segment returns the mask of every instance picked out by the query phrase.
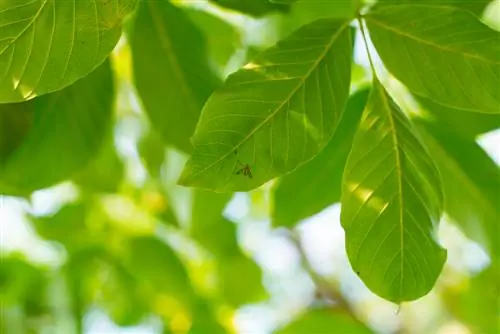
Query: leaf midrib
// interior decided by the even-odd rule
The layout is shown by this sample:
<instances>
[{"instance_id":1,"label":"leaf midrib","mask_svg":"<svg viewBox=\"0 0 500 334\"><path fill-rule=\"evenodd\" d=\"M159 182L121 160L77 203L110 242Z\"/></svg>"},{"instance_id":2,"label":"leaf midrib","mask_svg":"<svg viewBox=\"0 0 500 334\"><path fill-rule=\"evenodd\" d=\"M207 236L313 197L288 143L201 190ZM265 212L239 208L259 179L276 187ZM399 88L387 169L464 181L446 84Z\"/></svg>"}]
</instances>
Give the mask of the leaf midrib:
<instances>
[{"instance_id":1,"label":"leaf midrib","mask_svg":"<svg viewBox=\"0 0 500 334\"><path fill-rule=\"evenodd\" d=\"M403 191L402 187L403 177L402 172L399 141L396 132L396 125L392 114L392 110L390 105L387 99L386 93L387 92L383 91L381 83L377 82L378 90L381 96L382 101L387 112L389 120L389 124L391 128L391 135L394 147L395 155L396 168L398 188L399 212L400 234L400 245L401 251L400 272L401 270L400 279L400 294L399 298L401 299L403 295L403 290L404 248L404 231L403 220L404 216L403 203Z\"/></svg>"},{"instance_id":2,"label":"leaf midrib","mask_svg":"<svg viewBox=\"0 0 500 334\"><path fill-rule=\"evenodd\" d=\"M395 33L413 40L419 43L425 44L429 46L433 47L439 50L460 55L464 57L473 59L485 62L491 64L496 65L500 65L500 61L496 61L488 59L478 55L456 50L452 48L443 46L416 36L392 26L388 25L385 23L374 18L373 16L367 15L364 19L371 22L376 25L384 29ZM377 14L375 12L373 15Z\"/></svg>"},{"instance_id":3,"label":"leaf midrib","mask_svg":"<svg viewBox=\"0 0 500 334\"><path fill-rule=\"evenodd\" d=\"M4 54L11 46L13 44L25 33L29 30L29 28L33 25L40 15L45 7L49 0L44 0L44 1L37 12L35 14L31 20L27 24L25 28L23 29L1 50L0 51L0 56Z\"/></svg>"},{"instance_id":4,"label":"leaf midrib","mask_svg":"<svg viewBox=\"0 0 500 334\"><path fill-rule=\"evenodd\" d=\"M249 133L245 138L244 138L230 150L215 161L204 168L197 172L192 174L190 177L192 179L210 169L214 166L219 163L226 158L243 144L247 141L262 127L273 118L276 116L276 115L291 99L304 84L305 82L310 76L317 68L319 64L325 57L328 52L339 37L349 25L350 21L346 21L331 38L330 42L326 45L325 49L318 58L313 64L310 69L298 83L297 85L291 92L269 115L253 129Z\"/></svg>"}]
</instances>

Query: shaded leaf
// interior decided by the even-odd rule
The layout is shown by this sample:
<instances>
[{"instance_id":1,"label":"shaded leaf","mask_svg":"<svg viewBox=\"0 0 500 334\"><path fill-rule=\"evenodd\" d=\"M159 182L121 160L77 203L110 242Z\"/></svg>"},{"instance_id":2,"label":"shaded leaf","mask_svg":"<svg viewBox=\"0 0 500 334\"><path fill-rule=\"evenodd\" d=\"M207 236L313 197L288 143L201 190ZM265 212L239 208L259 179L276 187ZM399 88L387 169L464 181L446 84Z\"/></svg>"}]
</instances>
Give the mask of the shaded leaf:
<instances>
[{"instance_id":1,"label":"shaded leaf","mask_svg":"<svg viewBox=\"0 0 500 334\"><path fill-rule=\"evenodd\" d=\"M262 285L262 273L259 267L241 251L237 241L237 235L236 224L222 217L222 213L224 208L233 194L219 194L207 191L194 190L192 216L189 235L216 257L218 284L221 295L226 302L234 306L260 301L266 297L266 293Z\"/></svg>"},{"instance_id":2,"label":"shaded leaf","mask_svg":"<svg viewBox=\"0 0 500 334\"><path fill-rule=\"evenodd\" d=\"M110 193L117 192L123 180L125 172L125 167L123 162L117 153L112 134L109 134L95 159L88 164L83 171L79 172L73 180L82 188L91 191L95 192Z\"/></svg>"},{"instance_id":3,"label":"shaded leaf","mask_svg":"<svg viewBox=\"0 0 500 334\"><path fill-rule=\"evenodd\" d=\"M295 33L259 55L242 69L230 76L223 87L215 92L206 103L193 138L194 151L181 176L179 184L220 191L244 191L252 189L281 174L290 172L316 155L330 140L345 107L349 89L352 50L348 22L333 20L319 20L300 29Z\"/></svg>"},{"instance_id":4,"label":"shaded leaf","mask_svg":"<svg viewBox=\"0 0 500 334\"><path fill-rule=\"evenodd\" d=\"M500 299L497 297L500 296L500 277L498 267L491 267L471 278L469 282L460 288L445 290L443 298L445 304L452 315L469 326L474 333L493 333L497 332L500 325Z\"/></svg>"},{"instance_id":5,"label":"shaded leaf","mask_svg":"<svg viewBox=\"0 0 500 334\"><path fill-rule=\"evenodd\" d=\"M445 211L463 229L467 236L479 242L487 248L491 256L500 258L500 236L498 232L498 217L500 217L500 199L499 195L500 183L500 169L482 148L471 138L464 138L457 135L441 123L422 120L417 120L421 134L432 155L441 175L445 197Z\"/></svg>"},{"instance_id":6,"label":"shaded leaf","mask_svg":"<svg viewBox=\"0 0 500 334\"><path fill-rule=\"evenodd\" d=\"M2 0L0 7L0 74L0 103L21 101L62 89L88 74L104 61L115 46L121 34L121 21L135 6L135 0L64 1L48 0Z\"/></svg>"},{"instance_id":7,"label":"shaded leaf","mask_svg":"<svg viewBox=\"0 0 500 334\"><path fill-rule=\"evenodd\" d=\"M188 153L192 148L189 139L193 133L201 110L207 98L218 85L220 81L209 68L205 42L202 34L181 9L166 1L145 0L141 1L128 36L132 53L135 85L152 125L160 134L166 142Z\"/></svg>"},{"instance_id":8,"label":"shaded leaf","mask_svg":"<svg viewBox=\"0 0 500 334\"><path fill-rule=\"evenodd\" d=\"M405 4L435 5L441 5L454 6L460 8L469 10L477 15L479 15L483 13L485 9L493 0L445 0L447 1L439 0L377 0L380 2L385 2L392 3L400 5Z\"/></svg>"},{"instance_id":9,"label":"shaded leaf","mask_svg":"<svg viewBox=\"0 0 500 334\"><path fill-rule=\"evenodd\" d=\"M220 70L224 70L231 58L237 50L238 48L242 47L242 37L236 28L227 22L216 16L206 11L198 10L189 10L186 8L186 12L190 19L199 27L207 41L208 47L208 53L212 62L217 65Z\"/></svg>"},{"instance_id":10,"label":"shaded leaf","mask_svg":"<svg viewBox=\"0 0 500 334\"><path fill-rule=\"evenodd\" d=\"M413 92L449 107L485 113L500 113L500 52L499 33L489 28L470 12L455 7L440 5L391 5L379 4L365 18L372 40L387 69Z\"/></svg>"},{"instance_id":11,"label":"shaded leaf","mask_svg":"<svg viewBox=\"0 0 500 334\"><path fill-rule=\"evenodd\" d=\"M274 191L274 201L273 222L274 226L283 226L290 227L301 220L317 213L333 203L340 201L342 178L346 161L351 149L353 139L368 97L368 89L353 94L348 101L346 109L332 139L318 156L294 172L283 177Z\"/></svg>"},{"instance_id":12,"label":"shaded leaf","mask_svg":"<svg viewBox=\"0 0 500 334\"><path fill-rule=\"evenodd\" d=\"M435 119L444 127L446 131L450 130L458 135L473 138L477 136L499 128L500 128L500 114L480 114L463 110L446 107L433 102L429 99L423 98L418 98L419 104Z\"/></svg>"},{"instance_id":13,"label":"shaded leaf","mask_svg":"<svg viewBox=\"0 0 500 334\"><path fill-rule=\"evenodd\" d=\"M170 247L159 239L152 237L136 237L128 240L124 255L126 266L134 276L145 288L150 294L166 294L175 298L186 307L190 307L194 297L194 293L186 270L179 258Z\"/></svg>"},{"instance_id":14,"label":"shaded leaf","mask_svg":"<svg viewBox=\"0 0 500 334\"><path fill-rule=\"evenodd\" d=\"M293 334L316 333L343 334L347 333L352 334L368 334L373 332L368 327L355 318L350 314L342 310L330 309L314 309L307 312L294 321L283 328L279 329L275 334Z\"/></svg>"},{"instance_id":15,"label":"shaded leaf","mask_svg":"<svg viewBox=\"0 0 500 334\"><path fill-rule=\"evenodd\" d=\"M20 104L12 104L9 108L1 107L0 108L0 166L4 164L8 158L10 154L14 152L22 143L27 134L32 127L33 123L34 115L33 111L28 108L25 108L24 104L18 103Z\"/></svg>"},{"instance_id":16,"label":"shaded leaf","mask_svg":"<svg viewBox=\"0 0 500 334\"><path fill-rule=\"evenodd\" d=\"M109 64L106 62L91 74L78 82L62 91L42 96L20 104L0 104L0 113L11 112L12 108L19 110L25 113L33 113L32 125L25 138L15 151L10 154L2 169L0 165L0 192L14 194L23 194L53 185L73 176L75 172L82 170L89 161L96 156L111 125L113 107L113 82Z\"/></svg>"},{"instance_id":17,"label":"shaded leaf","mask_svg":"<svg viewBox=\"0 0 500 334\"><path fill-rule=\"evenodd\" d=\"M210 0L215 4L253 16L262 16L269 13L277 11L284 11L287 9L287 5L272 3L268 0Z\"/></svg>"},{"instance_id":18,"label":"shaded leaf","mask_svg":"<svg viewBox=\"0 0 500 334\"><path fill-rule=\"evenodd\" d=\"M439 174L426 150L416 135L410 122L389 96L379 82L375 81L369 102L365 110L346 165L343 182L341 222L346 234L346 248L351 265L371 291L384 298L399 303L403 301L414 300L428 293L433 287L446 259L446 251L441 248L436 240L435 231L442 212L442 197Z\"/></svg>"}]
</instances>

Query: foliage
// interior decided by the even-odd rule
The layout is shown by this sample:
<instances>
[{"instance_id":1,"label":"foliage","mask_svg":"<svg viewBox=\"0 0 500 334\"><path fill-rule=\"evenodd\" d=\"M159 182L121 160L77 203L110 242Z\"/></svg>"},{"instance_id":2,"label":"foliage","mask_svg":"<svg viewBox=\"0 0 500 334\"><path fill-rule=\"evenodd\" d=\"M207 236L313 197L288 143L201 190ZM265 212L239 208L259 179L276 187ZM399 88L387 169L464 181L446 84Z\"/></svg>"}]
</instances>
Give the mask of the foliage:
<instances>
[{"instance_id":1,"label":"foliage","mask_svg":"<svg viewBox=\"0 0 500 334\"><path fill-rule=\"evenodd\" d=\"M154 314L163 333L222 333L234 331L234 313L242 306L270 299L261 265L242 243L243 220L267 220L292 243L302 258L302 265L318 291L324 289L324 279L308 262L297 238L302 221L337 203L341 204L340 222L345 234L345 249L352 271L373 294L396 304L418 300L431 292L440 293L450 315L476 332L493 333L498 325L499 258L500 168L478 143L480 135L500 129L500 33L481 18L491 1L301 0L211 0L207 1L131 0L62 1L48 0L3 0L0 5L0 195L15 197L25 205L23 213L38 236L65 253L57 265L39 266L17 253L2 254L0 276L3 332L36 332L44 326L58 332L84 332L86 314L99 307L119 326L136 325ZM364 333L372 330L337 285L327 283L333 305L318 297L297 315L276 326L277 333ZM446 271L447 253L438 232L440 222L449 218L469 238L480 244L489 255L490 265L467 282L468 289L442 288L439 278ZM65 183L77 192L50 213L33 212L29 203L38 192ZM252 209L245 219L229 216L225 210L244 191ZM68 309L70 322L59 321L58 308ZM491 312L482 312L483 301Z\"/></svg>"}]
</instances>

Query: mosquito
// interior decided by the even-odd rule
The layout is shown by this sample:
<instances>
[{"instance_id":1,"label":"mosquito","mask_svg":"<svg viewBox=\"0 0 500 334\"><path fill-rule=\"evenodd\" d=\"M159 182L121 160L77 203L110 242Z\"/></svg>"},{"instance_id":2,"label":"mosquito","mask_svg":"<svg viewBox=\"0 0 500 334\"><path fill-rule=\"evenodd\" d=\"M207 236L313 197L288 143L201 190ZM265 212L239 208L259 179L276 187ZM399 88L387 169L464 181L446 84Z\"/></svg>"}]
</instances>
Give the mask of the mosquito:
<instances>
[{"instance_id":1,"label":"mosquito","mask_svg":"<svg viewBox=\"0 0 500 334\"><path fill-rule=\"evenodd\" d=\"M249 164L244 164L239 161L238 160L239 167L235 174L237 175L244 174L242 175L247 176L251 179L253 178L252 172L250 167Z\"/></svg>"}]
</instances>

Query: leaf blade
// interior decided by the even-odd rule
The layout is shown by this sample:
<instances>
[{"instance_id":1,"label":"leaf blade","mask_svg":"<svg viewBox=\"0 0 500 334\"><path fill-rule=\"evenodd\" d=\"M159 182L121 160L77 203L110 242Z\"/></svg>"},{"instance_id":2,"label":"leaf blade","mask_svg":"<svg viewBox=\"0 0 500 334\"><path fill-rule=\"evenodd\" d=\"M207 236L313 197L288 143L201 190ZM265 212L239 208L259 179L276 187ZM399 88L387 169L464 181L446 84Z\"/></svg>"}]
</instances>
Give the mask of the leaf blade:
<instances>
[{"instance_id":1,"label":"leaf blade","mask_svg":"<svg viewBox=\"0 0 500 334\"><path fill-rule=\"evenodd\" d=\"M319 20L306 26L258 56L242 69L229 77L224 86L213 94L206 104L192 140L195 149L182 174L179 183L218 191L229 191L248 190L260 185L278 175L292 170L313 157L330 139L346 103L350 78L351 54L352 56L350 33L347 21ZM328 93L319 89L321 81ZM293 152L292 148L299 145L299 149ZM293 61L297 57L302 61Z\"/></svg>"},{"instance_id":2,"label":"leaf blade","mask_svg":"<svg viewBox=\"0 0 500 334\"><path fill-rule=\"evenodd\" d=\"M133 25L128 34L131 48L134 74L134 83L151 122L165 141L186 152L190 152L192 148L189 139L193 133L201 110L206 100L212 92L219 84L219 80L209 67L205 47L205 41L201 33L182 10L167 1L148 1L141 2L134 18Z\"/></svg>"},{"instance_id":3,"label":"leaf blade","mask_svg":"<svg viewBox=\"0 0 500 334\"><path fill-rule=\"evenodd\" d=\"M64 88L87 75L103 63L118 41L121 33L121 21L135 7L135 0L121 0L117 1L103 0L96 2L42 0L26 1L20 5L18 0L4 0L0 8L0 71L0 103L19 102Z\"/></svg>"},{"instance_id":4,"label":"leaf blade","mask_svg":"<svg viewBox=\"0 0 500 334\"><path fill-rule=\"evenodd\" d=\"M379 4L365 18L373 43L388 70L412 91L448 107L484 113L500 114L500 92L497 88L500 83L500 44L494 42L499 40L500 34L489 28L470 12L456 7L436 5L403 5ZM398 48L391 47L397 43Z\"/></svg>"},{"instance_id":5,"label":"leaf blade","mask_svg":"<svg viewBox=\"0 0 500 334\"><path fill-rule=\"evenodd\" d=\"M346 248L351 265L370 289L381 297L396 302L416 299L428 293L433 286L440 272L447 254L434 239L433 231L440 218L442 210L442 198L439 175L426 150L415 135L410 123L406 117L390 98L384 88L376 81L347 162L343 185L341 222L346 234ZM410 272L409 277L405 276L405 272ZM390 277L391 281L385 282Z\"/></svg>"}]
</instances>

